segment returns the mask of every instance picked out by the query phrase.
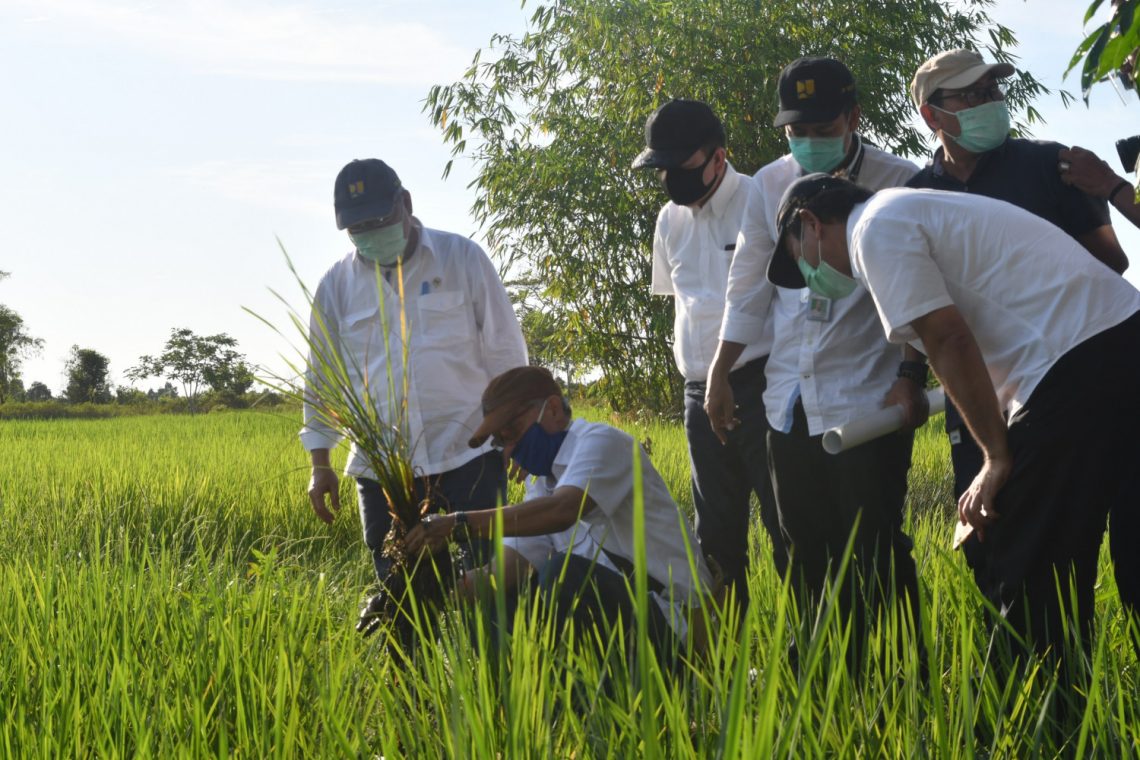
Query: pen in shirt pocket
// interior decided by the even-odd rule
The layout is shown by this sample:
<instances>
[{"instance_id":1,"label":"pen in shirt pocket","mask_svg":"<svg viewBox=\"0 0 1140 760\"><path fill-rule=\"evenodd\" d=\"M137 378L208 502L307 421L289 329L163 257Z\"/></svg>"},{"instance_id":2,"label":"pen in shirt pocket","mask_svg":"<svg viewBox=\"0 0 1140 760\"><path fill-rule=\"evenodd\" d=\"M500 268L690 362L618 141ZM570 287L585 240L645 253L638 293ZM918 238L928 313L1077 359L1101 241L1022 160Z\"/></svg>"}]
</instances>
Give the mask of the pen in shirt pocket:
<instances>
[{"instance_id":1,"label":"pen in shirt pocket","mask_svg":"<svg viewBox=\"0 0 1140 760\"><path fill-rule=\"evenodd\" d=\"M422 282L421 289L421 295L425 295L429 293L430 289L429 282L425 280Z\"/></svg>"}]
</instances>

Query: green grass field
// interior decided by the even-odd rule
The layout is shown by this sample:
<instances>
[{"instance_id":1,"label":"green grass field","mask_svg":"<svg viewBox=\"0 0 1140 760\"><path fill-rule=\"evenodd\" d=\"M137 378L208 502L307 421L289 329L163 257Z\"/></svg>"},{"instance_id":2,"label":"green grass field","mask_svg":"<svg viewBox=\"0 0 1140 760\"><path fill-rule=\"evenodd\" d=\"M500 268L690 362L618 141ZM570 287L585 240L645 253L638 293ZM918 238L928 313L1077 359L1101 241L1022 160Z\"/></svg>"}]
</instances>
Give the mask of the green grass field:
<instances>
[{"instance_id":1,"label":"green grass field","mask_svg":"<svg viewBox=\"0 0 1140 760\"><path fill-rule=\"evenodd\" d=\"M606 660L568 645L533 615L521 620L503 652L468 634L464 615L451 610L437 635L425 634L409 657L387 655L379 638L360 640L352 627L371 580L351 483L342 483L343 512L331 529L316 521L304 495L308 473L293 417L246 411L224 415L0 422L0 755L7 757L504 757L1027 757L1054 754L1041 720L1055 696L1046 670L1013 684L999 683L988 666L982 604L961 558L948 550L952 521L944 439L926 428L915 451L909 519L924 590L924 623L931 677L924 684L913 645L902 658L890 646L900 619L893 614L870 637L877 654L867 676L854 681L842 665L844 622L825 608L811 642L801 642L799 674L788 664L787 646L794 613L756 532L751 606L744 620L722 627L705 655L668 677L646 658L628 667L619 649ZM1140 681L1106 558L1102 557L1096 640L1080 703L1084 718L1064 752L1073 756L1134 757L1140 754ZM688 465L681 428L662 423L626 428L651 445L653 459L682 503L689 504Z\"/></svg>"}]
</instances>

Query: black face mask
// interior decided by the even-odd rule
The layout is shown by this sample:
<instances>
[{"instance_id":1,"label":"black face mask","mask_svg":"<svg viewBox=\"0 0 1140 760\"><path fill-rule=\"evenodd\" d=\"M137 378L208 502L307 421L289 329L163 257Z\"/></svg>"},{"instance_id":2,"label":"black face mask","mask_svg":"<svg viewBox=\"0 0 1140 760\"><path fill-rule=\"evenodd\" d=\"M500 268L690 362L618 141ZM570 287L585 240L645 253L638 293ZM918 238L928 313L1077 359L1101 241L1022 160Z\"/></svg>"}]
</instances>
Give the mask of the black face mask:
<instances>
[{"instance_id":1,"label":"black face mask","mask_svg":"<svg viewBox=\"0 0 1140 760\"><path fill-rule=\"evenodd\" d=\"M715 156L716 152L714 148L704 163L698 167L688 169L676 168L671 168L664 171L663 184L671 200L678 205L691 205L706 195L713 184L705 184L702 178L705 169Z\"/></svg>"}]
</instances>

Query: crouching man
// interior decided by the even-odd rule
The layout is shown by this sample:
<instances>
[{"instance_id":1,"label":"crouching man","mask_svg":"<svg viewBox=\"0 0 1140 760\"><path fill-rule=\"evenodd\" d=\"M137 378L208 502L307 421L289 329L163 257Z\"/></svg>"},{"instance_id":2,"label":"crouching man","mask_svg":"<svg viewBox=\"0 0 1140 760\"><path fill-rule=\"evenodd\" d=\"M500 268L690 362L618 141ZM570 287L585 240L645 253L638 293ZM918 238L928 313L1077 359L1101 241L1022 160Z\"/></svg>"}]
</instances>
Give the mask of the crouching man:
<instances>
[{"instance_id":1,"label":"crouching man","mask_svg":"<svg viewBox=\"0 0 1140 760\"><path fill-rule=\"evenodd\" d=\"M650 593L649 616L650 637L659 652L668 653L686 637L689 613L708 591L710 578L691 528L646 454L629 435L609 425L572 419L570 406L549 371L536 367L518 367L493 378L482 395L483 420L468 443L475 449L491 436L492 445L535 479L524 502L497 508L432 516L408 533L407 546L410 553L426 548L434 553L448 541L465 536L493 538L497 519L502 519L504 537L541 536L569 531L562 541L550 541L549 559L542 564L542 554L525 549L513 555L539 563L539 592L552 608L560 626L572 619L581 637L592 625L603 629L620 621L627 631L633 628L634 606L632 596L635 550L634 452L639 457L644 518L645 569Z\"/></svg>"}]
</instances>

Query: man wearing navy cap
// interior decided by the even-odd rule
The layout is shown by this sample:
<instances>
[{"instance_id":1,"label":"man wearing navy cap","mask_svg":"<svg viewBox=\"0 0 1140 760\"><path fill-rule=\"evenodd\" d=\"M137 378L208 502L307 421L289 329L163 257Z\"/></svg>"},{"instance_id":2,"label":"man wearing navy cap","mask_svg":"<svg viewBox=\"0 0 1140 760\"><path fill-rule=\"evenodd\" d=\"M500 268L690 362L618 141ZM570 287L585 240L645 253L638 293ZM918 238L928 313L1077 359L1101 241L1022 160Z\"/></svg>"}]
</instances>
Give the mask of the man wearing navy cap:
<instances>
[{"instance_id":1,"label":"man wearing navy cap","mask_svg":"<svg viewBox=\"0 0 1140 760\"><path fill-rule=\"evenodd\" d=\"M761 168L749 182L754 187L731 266L719 346L708 377L707 413L715 430L722 433L738 424L733 404L740 398L725 378L729 367L752 345L771 345L764 402L769 425L768 456L780 525L791 554L792 584L808 598L818 599L839 564L856 525L852 573L866 580L866 598L875 604L884 597L897 596L918 620L918 576L902 524L914 428L925 420L927 408L924 390L927 369L918 352L889 345L877 330L874 306L867 293L775 291L764 275L776 241L776 210L783 191L805 172L829 172L873 189L902 185L918 167L866 143L857 132L861 115L854 76L842 62L828 57L804 57L787 64L778 79L779 109L773 124L786 134L791 152ZM821 435L827 430L873 413L885 405L902 405L909 429L833 456L824 452ZM861 630L866 620L863 593L851 596L852 583L846 583L843 601L855 620L850 658L860 660Z\"/></svg>"},{"instance_id":2,"label":"man wearing navy cap","mask_svg":"<svg viewBox=\"0 0 1140 760\"><path fill-rule=\"evenodd\" d=\"M724 125L708 105L700 101L675 99L663 105L648 118L645 131L647 147L634 159L633 168L653 168L671 200L659 213L653 244L652 294L675 297L674 352L677 367L685 379L684 423L691 461L691 484L702 553L713 559L741 602L747 602L748 535L751 493L759 498L761 521L772 540L775 566L782 575L787 562L766 467L766 424L763 405L764 371L769 346L758 340L735 360L727 379L737 392L739 425L727 437L723 446L717 441L704 410L705 384L724 310L728 272L744 212L754 185L735 171L726 158Z\"/></svg>"},{"instance_id":3,"label":"man wearing navy cap","mask_svg":"<svg viewBox=\"0 0 1140 760\"><path fill-rule=\"evenodd\" d=\"M505 497L506 477L503 459L487 445L469 448L466 442L481 420L480 394L491 378L512 367L527 363L526 347L516 316L494 265L480 247L468 238L424 227L412 213L411 197L389 165L377 159L353 160L339 173L333 190L337 229L345 229L354 248L323 275L314 296L311 336L334 342L354 378L357 392L370 398L386 421L404 420L412 447L412 464L417 474L430 477L439 506L449 511L492 506ZM309 497L318 519L330 524L339 505L337 476L330 467L329 451L342 437L335 425L306 403L300 439L313 460ZM391 522L386 501L365 460L353 446L344 472L356 479L364 536L380 580L387 576L388 561L380 552ZM311 371L306 379L306 393L319 392L319 381ZM400 333L406 324L406 346ZM417 478L417 489L423 490L422 478Z\"/></svg>"}]
</instances>

